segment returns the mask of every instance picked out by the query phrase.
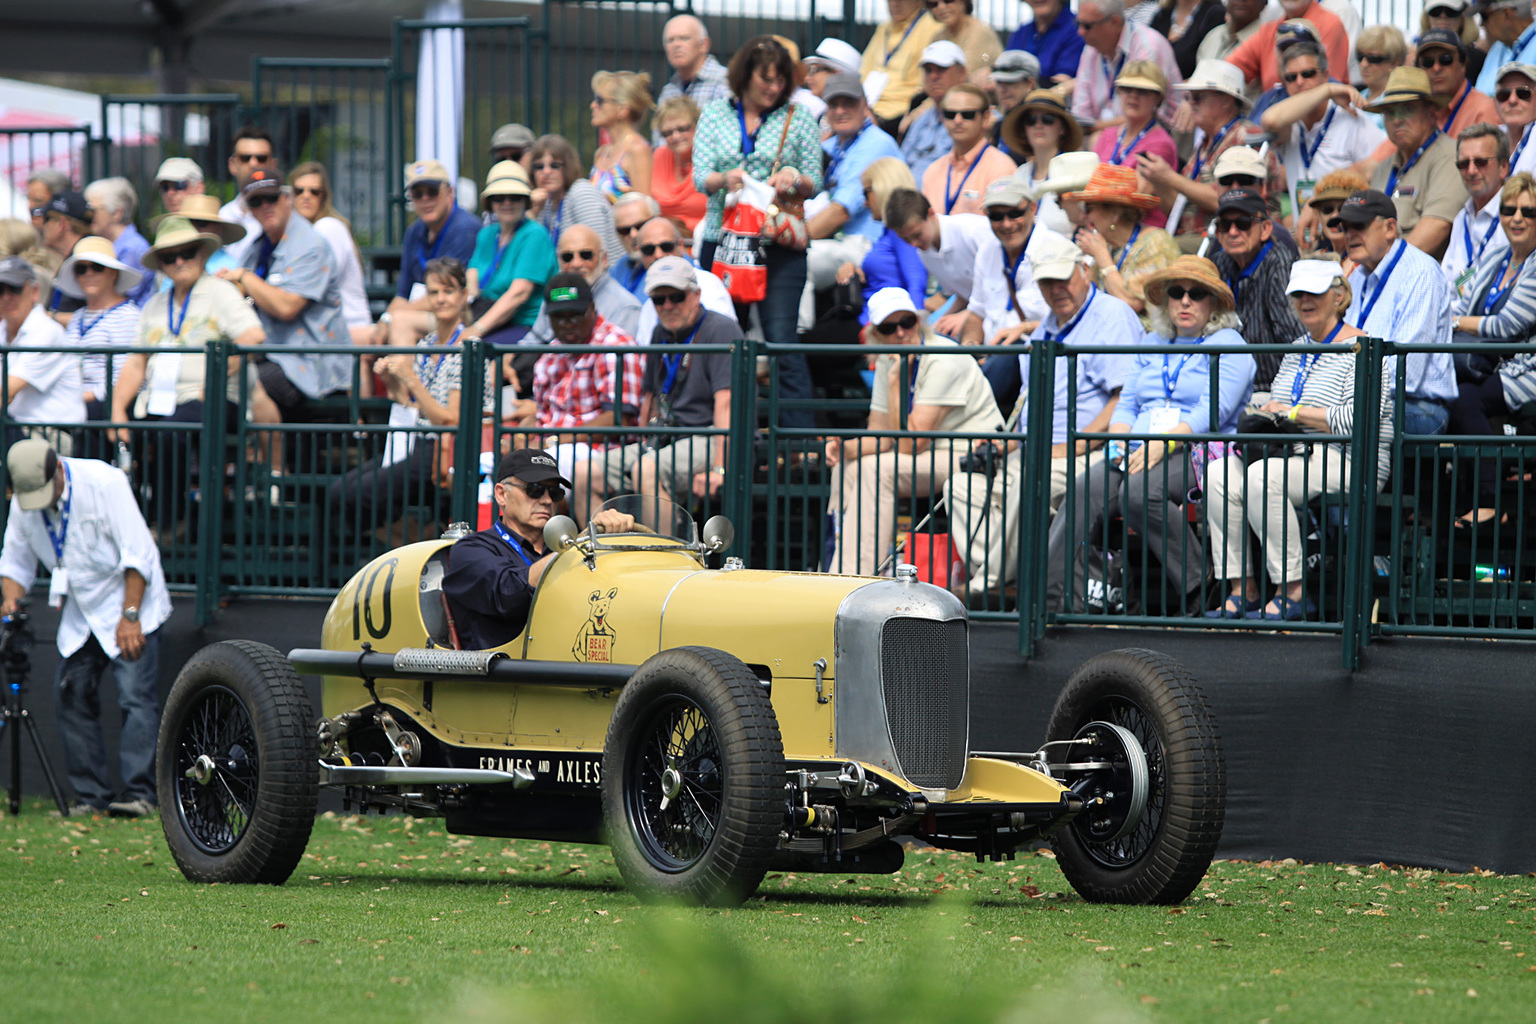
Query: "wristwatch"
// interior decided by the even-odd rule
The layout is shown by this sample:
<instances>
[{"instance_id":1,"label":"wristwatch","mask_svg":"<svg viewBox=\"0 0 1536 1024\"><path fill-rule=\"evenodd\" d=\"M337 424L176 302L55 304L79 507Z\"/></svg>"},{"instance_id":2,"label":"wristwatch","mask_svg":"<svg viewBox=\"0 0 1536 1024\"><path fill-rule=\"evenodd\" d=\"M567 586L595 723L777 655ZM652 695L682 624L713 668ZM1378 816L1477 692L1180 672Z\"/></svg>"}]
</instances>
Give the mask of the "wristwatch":
<instances>
[{"instance_id":1,"label":"wristwatch","mask_svg":"<svg viewBox=\"0 0 1536 1024\"><path fill-rule=\"evenodd\" d=\"M122 609L121 616L124 621L135 623L139 622L140 612L138 606L129 606Z\"/></svg>"},{"instance_id":2,"label":"wristwatch","mask_svg":"<svg viewBox=\"0 0 1536 1024\"><path fill-rule=\"evenodd\" d=\"M712 467L711 472L719 475L723 477L726 475L726 467L722 465Z\"/></svg>"}]
</instances>

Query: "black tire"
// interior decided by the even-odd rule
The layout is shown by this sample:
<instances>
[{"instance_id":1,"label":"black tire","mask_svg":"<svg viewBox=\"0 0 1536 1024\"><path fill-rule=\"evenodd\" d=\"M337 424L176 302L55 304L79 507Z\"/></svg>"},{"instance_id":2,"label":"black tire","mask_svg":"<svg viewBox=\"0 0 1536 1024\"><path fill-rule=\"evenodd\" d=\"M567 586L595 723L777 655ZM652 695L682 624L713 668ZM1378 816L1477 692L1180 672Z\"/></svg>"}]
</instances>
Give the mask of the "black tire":
<instances>
[{"instance_id":1,"label":"black tire","mask_svg":"<svg viewBox=\"0 0 1536 1024\"><path fill-rule=\"evenodd\" d=\"M602 795L604 821L616 865L628 886L642 899L712 906L735 906L756 890L771 862L785 818L785 767L780 733L772 705L759 679L738 660L721 651L697 646L664 650L646 661L621 690L608 730L603 760ZM663 808L666 769L676 770L675 795Z\"/></svg>"},{"instance_id":2,"label":"black tire","mask_svg":"<svg viewBox=\"0 0 1536 1024\"><path fill-rule=\"evenodd\" d=\"M306 691L287 659L268 645L245 641L225 641L202 648L185 664L168 696L158 741L157 770L162 825L171 853L187 879L198 882L283 884L300 861L312 829L318 801L318 774L313 712ZM204 782L188 774L198 768Z\"/></svg>"},{"instance_id":3,"label":"black tire","mask_svg":"<svg viewBox=\"0 0 1536 1024\"><path fill-rule=\"evenodd\" d=\"M1049 740L1071 739L1090 722L1108 722L1131 731L1147 757L1148 779L1146 803L1134 822L1106 820L1091 807L1063 828L1050 840L1062 870L1076 891L1088 901L1136 904L1175 904L1186 898L1203 878L1218 845L1225 815L1225 770L1216 723L1194 678L1179 662L1150 650L1126 649L1095 656L1079 668L1060 695L1050 718ZM1102 772L1105 789L1123 798L1127 774ZM1064 747L1052 748L1051 761L1063 760ZM1129 828L1127 835L1112 837L1121 828Z\"/></svg>"}]
</instances>

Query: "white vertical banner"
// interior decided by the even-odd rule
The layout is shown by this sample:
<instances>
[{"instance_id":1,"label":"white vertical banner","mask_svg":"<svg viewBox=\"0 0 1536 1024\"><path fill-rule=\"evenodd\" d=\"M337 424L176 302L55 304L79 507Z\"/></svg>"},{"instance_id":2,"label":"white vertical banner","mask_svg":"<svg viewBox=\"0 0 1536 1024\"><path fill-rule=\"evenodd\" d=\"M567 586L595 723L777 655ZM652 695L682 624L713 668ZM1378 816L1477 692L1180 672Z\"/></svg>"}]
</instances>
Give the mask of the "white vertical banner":
<instances>
[{"instance_id":1,"label":"white vertical banner","mask_svg":"<svg viewBox=\"0 0 1536 1024\"><path fill-rule=\"evenodd\" d=\"M406 155L407 162L430 158L438 159L447 170L451 181L457 180L464 102L464 33L461 28L422 31L417 77L416 130L416 153ZM428 0L423 20L438 22L463 21L463 0Z\"/></svg>"}]
</instances>

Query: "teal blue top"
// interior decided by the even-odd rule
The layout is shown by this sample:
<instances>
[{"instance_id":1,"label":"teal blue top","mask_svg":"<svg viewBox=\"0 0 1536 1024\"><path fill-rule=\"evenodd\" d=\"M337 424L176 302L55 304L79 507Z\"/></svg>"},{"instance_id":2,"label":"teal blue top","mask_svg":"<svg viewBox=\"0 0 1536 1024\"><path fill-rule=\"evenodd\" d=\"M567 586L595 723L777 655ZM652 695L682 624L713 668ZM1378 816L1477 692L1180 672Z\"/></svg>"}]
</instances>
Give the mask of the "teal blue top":
<instances>
[{"instance_id":1,"label":"teal blue top","mask_svg":"<svg viewBox=\"0 0 1536 1024\"><path fill-rule=\"evenodd\" d=\"M497 252L501 227L494 223L480 230L469 266L478 271L480 294L495 302L519 279L531 281L534 287L531 295L505 324L531 326L537 319L542 303L544 283L557 272L556 252L548 232L536 221L526 217L497 261Z\"/></svg>"}]
</instances>

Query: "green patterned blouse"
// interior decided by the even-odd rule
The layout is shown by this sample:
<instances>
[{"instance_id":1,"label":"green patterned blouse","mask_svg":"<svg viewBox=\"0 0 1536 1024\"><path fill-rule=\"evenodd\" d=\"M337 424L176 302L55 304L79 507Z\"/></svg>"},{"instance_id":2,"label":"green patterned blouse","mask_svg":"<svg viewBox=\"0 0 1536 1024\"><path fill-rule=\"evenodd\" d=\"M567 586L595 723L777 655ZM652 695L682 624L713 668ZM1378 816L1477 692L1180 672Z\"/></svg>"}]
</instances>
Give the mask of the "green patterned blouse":
<instances>
[{"instance_id":1,"label":"green patterned blouse","mask_svg":"<svg viewBox=\"0 0 1536 1024\"><path fill-rule=\"evenodd\" d=\"M737 106L734 100L716 99L705 107L696 129L693 153L694 187L704 193L704 179L711 173L742 167L756 179L765 180L771 175L776 158L780 168L793 167L811 180L813 194L822 188L822 155L816 118L804 107L788 103L770 112L759 127L753 152L743 159L743 135ZM723 189L709 197L704 233L704 241L716 241L720 238L726 193ZM792 113L788 134L784 133L785 121ZM779 153L780 138L784 139L782 157Z\"/></svg>"}]
</instances>

